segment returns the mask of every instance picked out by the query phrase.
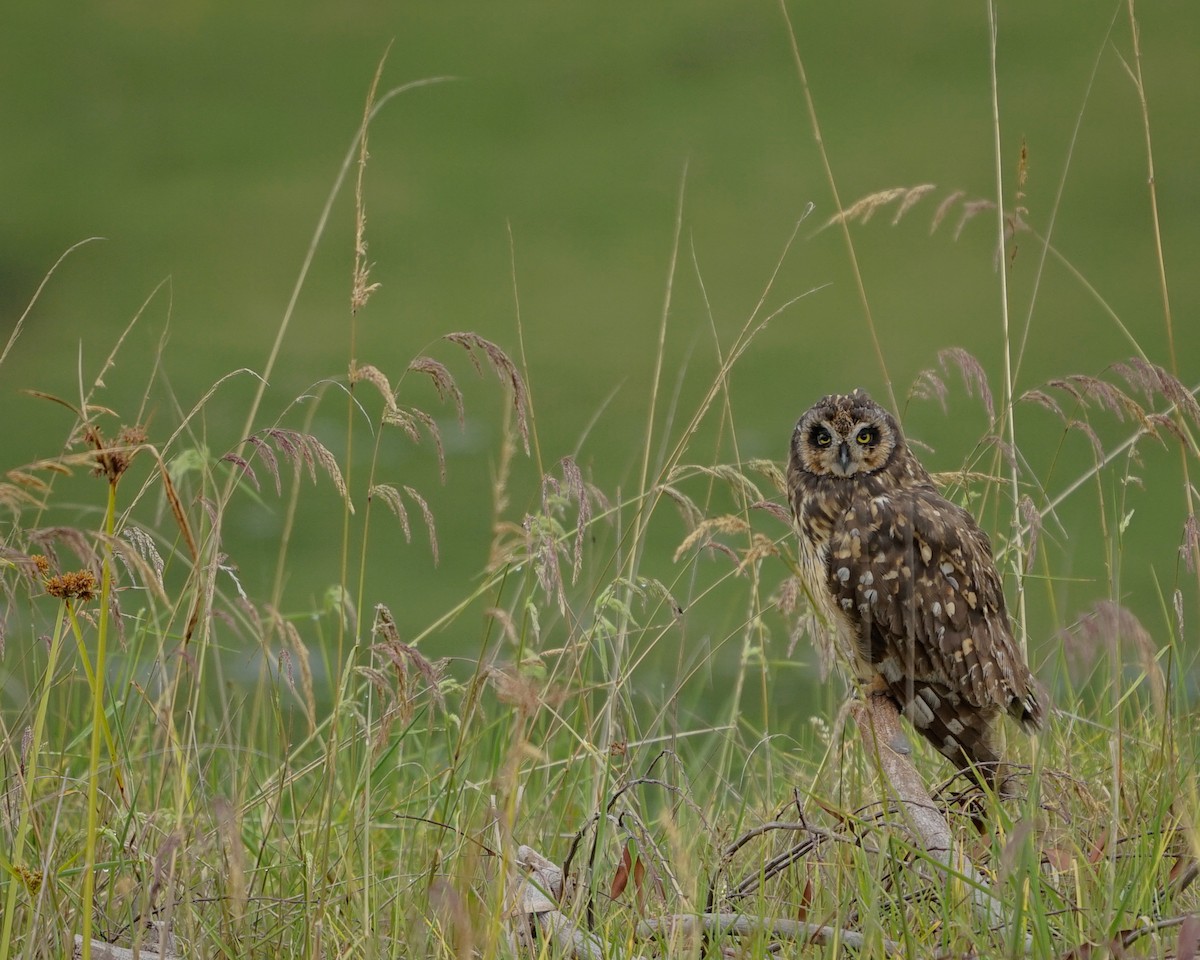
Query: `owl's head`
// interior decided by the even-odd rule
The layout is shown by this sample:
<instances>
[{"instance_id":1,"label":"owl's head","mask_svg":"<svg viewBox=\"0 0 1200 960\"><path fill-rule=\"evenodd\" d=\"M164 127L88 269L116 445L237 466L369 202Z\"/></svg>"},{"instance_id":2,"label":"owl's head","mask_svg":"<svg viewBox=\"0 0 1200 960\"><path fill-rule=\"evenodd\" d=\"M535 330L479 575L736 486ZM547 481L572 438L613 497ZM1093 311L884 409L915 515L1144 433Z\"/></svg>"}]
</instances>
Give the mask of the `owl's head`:
<instances>
[{"instance_id":1,"label":"owl's head","mask_svg":"<svg viewBox=\"0 0 1200 960\"><path fill-rule=\"evenodd\" d=\"M897 422L891 414L874 402L865 391L856 388L851 394L826 396L805 412L798 422L791 440L791 467L814 475L847 478L875 473L885 468L904 442Z\"/></svg>"}]
</instances>

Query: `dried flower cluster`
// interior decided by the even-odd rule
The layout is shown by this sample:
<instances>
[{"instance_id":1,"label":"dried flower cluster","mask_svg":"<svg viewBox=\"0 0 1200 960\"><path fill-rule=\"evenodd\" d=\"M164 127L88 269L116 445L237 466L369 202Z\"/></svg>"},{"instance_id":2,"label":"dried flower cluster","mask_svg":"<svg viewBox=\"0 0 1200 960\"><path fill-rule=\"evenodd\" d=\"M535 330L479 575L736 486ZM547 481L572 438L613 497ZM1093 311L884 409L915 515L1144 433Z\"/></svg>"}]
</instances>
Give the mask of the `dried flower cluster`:
<instances>
[{"instance_id":1,"label":"dried flower cluster","mask_svg":"<svg viewBox=\"0 0 1200 960\"><path fill-rule=\"evenodd\" d=\"M72 571L48 578L45 583L45 588L48 594L58 599L65 600L75 599L83 602L87 602L95 598L97 591L97 584L95 576L89 571Z\"/></svg>"},{"instance_id":2,"label":"dried flower cluster","mask_svg":"<svg viewBox=\"0 0 1200 960\"><path fill-rule=\"evenodd\" d=\"M96 465L93 470L93 475L106 477L110 483L116 483L128 468L139 447L147 442L147 434L144 428L139 425L122 427L114 440L107 442L98 426L93 423L86 423L82 429L82 439L93 448Z\"/></svg>"}]
</instances>

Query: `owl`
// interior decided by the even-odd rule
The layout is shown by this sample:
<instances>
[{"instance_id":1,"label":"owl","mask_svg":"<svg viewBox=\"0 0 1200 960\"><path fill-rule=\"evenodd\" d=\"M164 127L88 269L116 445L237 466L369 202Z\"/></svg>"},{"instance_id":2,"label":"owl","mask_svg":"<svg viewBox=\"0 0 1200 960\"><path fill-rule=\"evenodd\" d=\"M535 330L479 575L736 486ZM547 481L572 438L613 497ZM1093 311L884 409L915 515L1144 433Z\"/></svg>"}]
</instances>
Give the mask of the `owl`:
<instances>
[{"instance_id":1,"label":"owl","mask_svg":"<svg viewBox=\"0 0 1200 960\"><path fill-rule=\"evenodd\" d=\"M1000 716L1006 713L1031 730L1041 726L1044 711L1039 689L1012 636L1001 584L988 538L968 511L944 498L907 445L895 418L860 389L848 395L827 395L801 416L791 438L787 478L792 510L799 535L799 564L805 587L822 615L832 624L841 665L870 692L888 695L915 728L957 767L970 767L995 788L999 782Z\"/></svg>"}]
</instances>

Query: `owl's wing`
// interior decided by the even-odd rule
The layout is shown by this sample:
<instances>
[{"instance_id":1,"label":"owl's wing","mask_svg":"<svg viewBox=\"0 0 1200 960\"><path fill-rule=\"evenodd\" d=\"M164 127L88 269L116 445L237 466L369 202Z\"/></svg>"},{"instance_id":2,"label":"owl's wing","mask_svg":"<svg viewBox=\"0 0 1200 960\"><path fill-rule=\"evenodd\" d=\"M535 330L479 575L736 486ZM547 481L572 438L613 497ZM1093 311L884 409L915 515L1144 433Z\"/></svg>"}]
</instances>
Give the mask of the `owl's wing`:
<instances>
[{"instance_id":1,"label":"owl's wing","mask_svg":"<svg viewBox=\"0 0 1200 960\"><path fill-rule=\"evenodd\" d=\"M829 583L841 608L858 624L861 651L893 687L904 680L933 682L978 708L1002 709L1027 724L1037 725L1041 718L1032 678L1013 640L1008 621L1001 581L996 571L988 538L968 512L948 501L933 488L922 486L861 499L834 524L829 549Z\"/></svg>"}]
</instances>

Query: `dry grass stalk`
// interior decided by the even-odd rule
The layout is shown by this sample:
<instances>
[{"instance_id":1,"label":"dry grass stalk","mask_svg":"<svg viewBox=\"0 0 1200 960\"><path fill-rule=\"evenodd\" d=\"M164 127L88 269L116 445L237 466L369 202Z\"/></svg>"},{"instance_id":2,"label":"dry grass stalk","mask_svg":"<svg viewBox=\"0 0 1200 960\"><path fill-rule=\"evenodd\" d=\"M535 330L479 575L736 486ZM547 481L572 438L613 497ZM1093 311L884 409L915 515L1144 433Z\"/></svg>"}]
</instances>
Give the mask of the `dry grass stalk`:
<instances>
[{"instance_id":1,"label":"dry grass stalk","mask_svg":"<svg viewBox=\"0 0 1200 960\"><path fill-rule=\"evenodd\" d=\"M688 534L676 549L673 559L676 562L698 544L704 546L720 546L711 539L717 534L738 534L748 532L749 524L742 517L731 515L724 515L704 520ZM738 558L734 556L735 563Z\"/></svg>"},{"instance_id":2,"label":"dry grass stalk","mask_svg":"<svg viewBox=\"0 0 1200 960\"><path fill-rule=\"evenodd\" d=\"M374 387L384 400L385 406L385 415L394 415L397 411L397 405L396 396L385 374L378 368L372 364L352 361L349 368L348 377L349 383L365 382Z\"/></svg>"},{"instance_id":3,"label":"dry grass stalk","mask_svg":"<svg viewBox=\"0 0 1200 960\"><path fill-rule=\"evenodd\" d=\"M409 363L408 370L429 376L440 400L444 401L448 397L454 402L460 427L465 423L465 414L463 396L459 387L447 368L438 361L426 356L419 356Z\"/></svg>"},{"instance_id":4,"label":"dry grass stalk","mask_svg":"<svg viewBox=\"0 0 1200 960\"><path fill-rule=\"evenodd\" d=\"M579 505L572 554L572 585L576 584L582 567L582 554L585 535L592 516L589 489L583 479L581 471L572 457L566 456L559 463L564 478L561 483L549 474L543 477L542 488L542 505L544 515L549 516L554 509L553 499L566 500L573 496Z\"/></svg>"},{"instance_id":5,"label":"dry grass stalk","mask_svg":"<svg viewBox=\"0 0 1200 960\"><path fill-rule=\"evenodd\" d=\"M278 458L267 441L272 443L298 473L306 468L312 483L316 482L318 465L325 472L352 514L354 510L344 478L335 457L321 441L312 435L289 429L273 427L261 430L242 441L252 446L274 479L277 493L281 493L281 478ZM234 451L223 456L220 460L233 464L258 487L257 477L249 461Z\"/></svg>"},{"instance_id":6,"label":"dry grass stalk","mask_svg":"<svg viewBox=\"0 0 1200 960\"><path fill-rule=\"evenodd\" d=\"M442 339L458 345L466 350L477 372L482 374L482 367L475 351L482 352L498 377L509 385L512 396L512 404L517 426L526 454L530 453L530 430L528 417L529 405L527 388L516 366L504 351L494 343L472 332L457 332L444 335Z\"/></svg>"},{"instance_id":7,"label":"dry grass stalk","mask_svg":"<svg viewBox=\"0 0 1200 960\"><path fill-rule=\"evenodd\" d=\"M893 226L921 199L936 188L935 184L928 183L909 188L900 187L881 190L863 197L856 201L848 208L830 217L822 226L822 230L841 223L867 223L879 209L900 200L898 209L892 221Z\"/></svg>"},{"instance_id":8,"label":"dry grass stalk","mask_svg":"<svg viewBox=\"0 0 1200 960\"><path fill-rule=\"evenodd\" d=\"M372 685L385 707L372 740L372 750L378 752L385 745L393 725L398 720L406 722L413 716L417 695L418 678L423 679L432 700L444 710L445 704L440 685L445 663L429 661L414 645L403 642L391 611L383 603L375 606L375 619L371 633L376 640L372 646L373 662L380 666L358 666L355 671Z\"/></svg>"},{"instance_id":9,"label":"dry grass stalk","mask_svg":"<svg viewBox=\"0 0 1200 960\"><path fill-rule=\"evenodd\" d=\"M704 512L693 500L677 488L668 484L664 484L655 488L655 493L665 496L675 504L684 523L689 531L694 530L704 519Z\"/></svg>"},{"instance_id":10,"label":"dry grass stalk","mask_svg":"<svg viewBox=\"0 0 1200 960\"><path fill-rule=\"evenodd\" d=\"M865 195L831 217L820 227L819 232L834 226L856 223L866 225L878 210L896 203L896 211L890 222L891 226L897 226L920 200L937 189L937 184L926 183L915 186L888 188ZM959 215L953 231L953 239L957 241L968 224L980 214L997 208L994 200L987 198L966 199L967 195L964 190L953 190L942 199L930 220L930 234L934 234L955 208L959 208ZM1006 211L1004 216L1006 240L1026 228L1025 219L1026 209L1020 204L1025 195L1018 190L1017 204L1011 212ZM1023 150L1021 171L1028 170Z\"/></svg>"},{"instance_id":11,"label":"dry grass stalk","mask_svg":"<svg viewBox=\"0 0 1200 960\"><path fill-rule=\"evenodd\" d=\"M368 157L368 131L377 96L378 87L387 57L386 51L378 64L366 100L358 144L359 150L355 188L355 254L352 278L351 305L352 314L357 314L380 284L370 282L369 277L372 265L367 259L367 243L365 238L366 214L363 187Z\"/></svg>"},{"instance_id":12,"label":"dry grass stalk","mask_svg":"<svg viewBox=\"0 0 1200 960\"><path fill-rule=\"evenodd\" d=\"M1069 663L1077 669L1081 667L1090 669L1101 655L1124 661L1125 652L1131 652L1149 686L1157 714L1161 715L1166 708L1167 680L1158 661L1159 649L1151 634L1132 611L1121 605L1108 600L1102 600L1097 602L1069 628L1061 631L1059 635Z\"/></svg>"}]
</instances>

